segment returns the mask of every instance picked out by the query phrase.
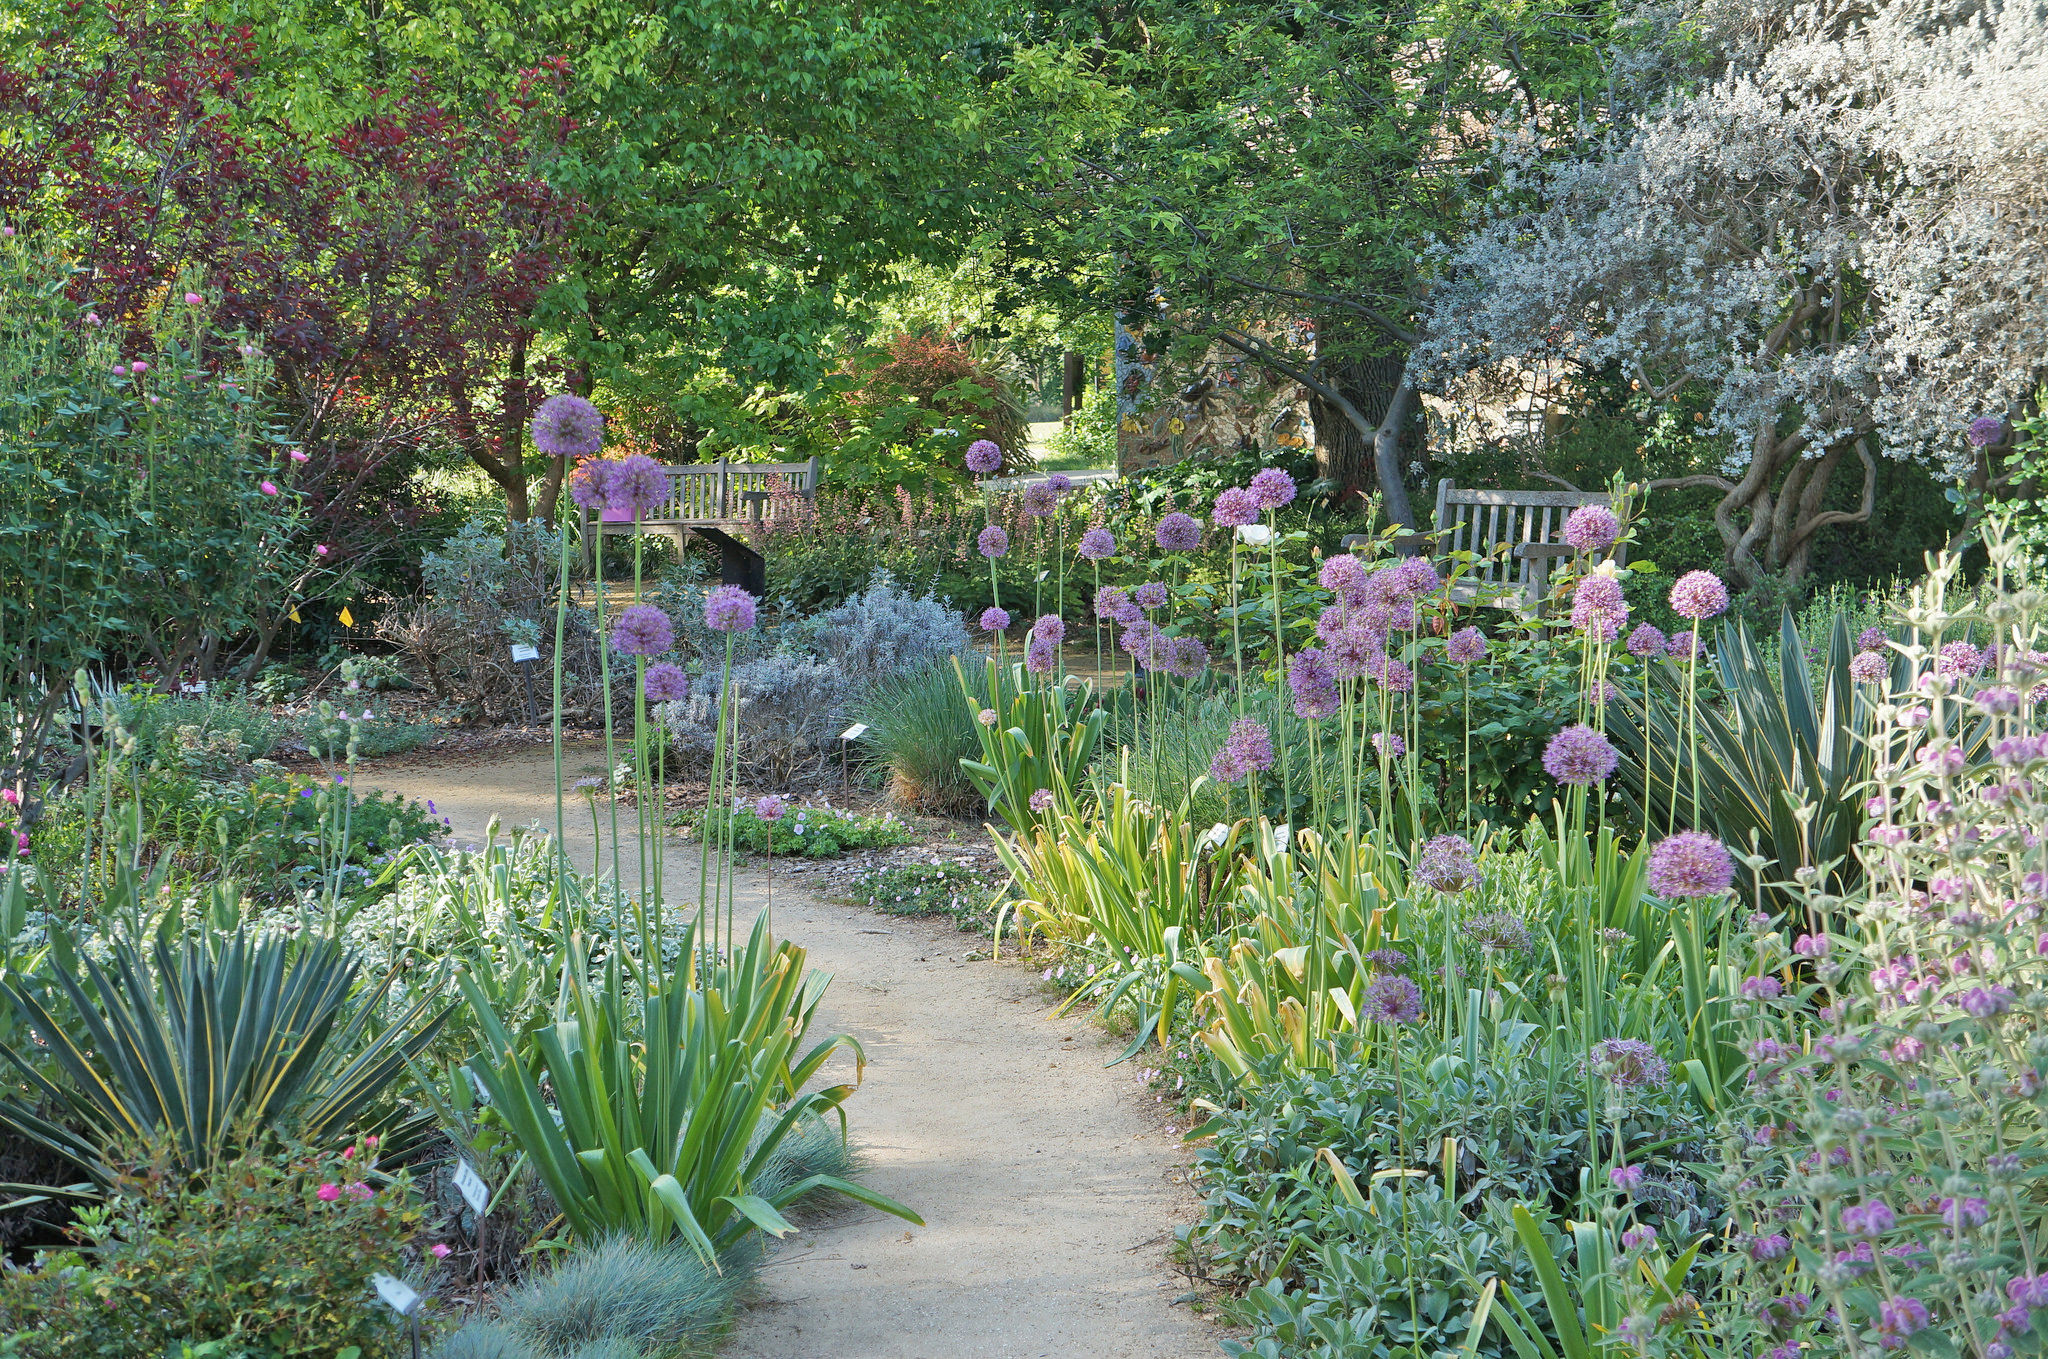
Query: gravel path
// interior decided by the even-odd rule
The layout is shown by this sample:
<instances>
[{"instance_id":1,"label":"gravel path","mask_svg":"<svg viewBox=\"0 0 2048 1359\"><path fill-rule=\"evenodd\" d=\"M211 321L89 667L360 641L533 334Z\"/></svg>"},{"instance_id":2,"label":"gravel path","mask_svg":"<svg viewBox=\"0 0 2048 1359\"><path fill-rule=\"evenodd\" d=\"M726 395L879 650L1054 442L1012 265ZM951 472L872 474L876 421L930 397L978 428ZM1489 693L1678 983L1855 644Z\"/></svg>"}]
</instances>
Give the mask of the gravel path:
<instances>
[{"instance_id":1,"label":"gravel path","mask_svg":"<svg viewBox=\"0 0 2048 1359\"><path fill-rule=\"evenodd\" d=\"M1053 1021L1032 973L1020 965L967 959L986 952L986 941L941 923L893 918L826 902L785 879L774 884L777 929L809 949L810 964L836 976L813 1033L850 1031L867 1051L866 1079L848 1105L854 1138L867 1153L866 1182L922 1214L922 1229L857 1206L821 1213L776 1247L756 1299L722 1352L733 1359L1036 1359L1207 1359L1217 1353L1215 1329L1171 1301L1186 1288L1166 1260L1173 1226L1190 1219L1196 1206L1176 1173L1186 1160L1126 1068L1104 1069L1115 1050L1079 1017ZM544 748L371 769L367 782L434 803L453 823L456 844L479 840L493 815L505 825L554 822L552 759ZM667 882L695 886L696 849L669 841ZM572 851L587 866L592 847L588 815L570 809ZM742 908L749 916L765 899L759 875L743 880ZM570 760L568 778L602 769L601 757L581 750Z\"/></svg>"}]
</instances>

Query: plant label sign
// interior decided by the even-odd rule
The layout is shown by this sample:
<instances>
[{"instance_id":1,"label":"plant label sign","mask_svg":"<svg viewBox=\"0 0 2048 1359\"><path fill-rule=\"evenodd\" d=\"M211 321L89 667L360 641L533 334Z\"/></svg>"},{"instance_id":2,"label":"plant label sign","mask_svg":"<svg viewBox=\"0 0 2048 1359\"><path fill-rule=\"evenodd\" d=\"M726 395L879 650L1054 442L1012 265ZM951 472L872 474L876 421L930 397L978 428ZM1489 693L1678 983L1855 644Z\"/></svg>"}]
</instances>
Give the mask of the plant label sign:
<instances>
[{"instance_id":1,"label":"plant label sign","mask_svg":"<svg viewBox=\"0 0 2048 1359\"><path fill-rule=\"evenodd\" d=\"M485 1214L489 1200L488 1186L479 1174L467 1160L460 1160L452 1182L473 1212L480 1217Z\"/></svg>"},{"instance_id":2,"label":"plant label sign","mask_svg":"<svg viewBox=\"0 0 2048 1359\"><path fill-rule=\"evenodd\" d=\"M378 1273L372 1275L370 1280L380 1299L401 1316L408 1316L419 1301L418 1293L402 1280L388 1274Z\"/></svg>"},{"instance_id":3,"label":"plant label sign","mask_svg":"<svg viewBox=\"0 0 2048 1359\"><path fill-rule=\"evenodd\" d=\"M865 735L869 727L863 723L855 723L846 729L841 736L842 741L849 741L858 739Z\"/></svg>"},{"instance_id":4,"label":"plant label sign","mask_svg":"<svg viewBox=\"0 0 2048 1359\"><path fill-rule=\"evenodd\" d=\"M511 656L514 663L538 662L539 654L537 647L524 643L511 645Z\"/></svg>"}]
</instances>

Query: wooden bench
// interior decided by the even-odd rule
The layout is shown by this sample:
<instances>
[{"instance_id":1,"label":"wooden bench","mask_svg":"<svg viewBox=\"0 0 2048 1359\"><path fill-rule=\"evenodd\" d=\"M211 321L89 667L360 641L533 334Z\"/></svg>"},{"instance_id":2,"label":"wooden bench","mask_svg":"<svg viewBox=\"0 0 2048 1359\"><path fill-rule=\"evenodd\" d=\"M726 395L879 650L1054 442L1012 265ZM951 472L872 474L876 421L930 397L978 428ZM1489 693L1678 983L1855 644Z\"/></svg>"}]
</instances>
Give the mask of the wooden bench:
<instances>
[{"instance_id":1,"label":"wooden bench","mask_svg":"<svg viewBox=\"0 0 2048 1359\"><path fill-rule=\"evenodd\" d=\"M1589 504L1612 504L1606 492L1458 489L1448 477L1438 482L1434 528L1428 532L1395 535L1395 550L1404 556L1427 550L1440 561L1463 552L1473 556L1453 594L1462 599L1498 602L1533 617L1539 611L1547 592L1553 562L1576 554L1561 538L1564 522L1573 510ZM1348 535L1342 545L1349 551L1373 541L1368 535ZM1625 565L1625 549L1620 549L1614 558Z\"/></svg>"},{"instance_id":2,"label":"wooden bench","mask_svg":"<svg viewBox=\"0 0 2048 1359\"><path fill-rule=\"evenodd\" d=\"M726 462L663 467L669 482L665 503L635 523L606 512L596 526L605 535L657 534L673 538L680 550L692 534L714 544L720 551L722 582L741 585L758 596L765 593L765 559L739 533L774 517L778 489L814 500L819 482L820 460L814 457L804 463L780 464ZM581 515L587 554L594 573L596 544L590 512Z\"/></svg>"}]
</instances>

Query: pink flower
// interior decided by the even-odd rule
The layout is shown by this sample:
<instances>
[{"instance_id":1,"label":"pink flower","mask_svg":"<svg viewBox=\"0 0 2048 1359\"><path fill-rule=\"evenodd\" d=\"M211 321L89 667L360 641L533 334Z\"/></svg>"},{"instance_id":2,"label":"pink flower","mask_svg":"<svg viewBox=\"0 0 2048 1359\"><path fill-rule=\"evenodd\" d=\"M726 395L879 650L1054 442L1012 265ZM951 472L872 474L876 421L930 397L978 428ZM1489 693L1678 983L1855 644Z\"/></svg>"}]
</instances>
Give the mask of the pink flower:
<instances>
[{"instance_id":1,"label":"pink flower","mask_svg":"<svg viewBox=\"0 0 2048 1359\"><path fill-rule=\"evenodd\" d=\"M302 464L310 460L310 455L299 449L294 449L290 451L290 456L293 461Z\"/></svg>"},{"instance_id":2,"label":"pink flower","mask_svg":"<svg viewBox=\"0 0 2048 1359\"><path fill-rule=\"evenodd\" d=\"M317 1198L322 1202L332 1203L338 1200L342 1194L339 1186L330 1182L322 1184L316 1191Z\"/></svg>"},{"instance_id":3,"label":"pink flower","mask_svg":"<svg viewBox=\"0 0 2048 1359\"><path fill-rule=\"evenodd\" d=\"M317 556L325 556L329 554L330 550L329 546L325 544L316 544L314 549Z\"/></svg>"},{"instance_id":4,"label":"pink flower","mask_svg":"<svg viewBox=\"0 0 2048 1359\"><path fill-rule=\"evenodd\" d=\"M280 494L278 487L270 481L265 480L260 483L260 489L263 494L267 496L274 497Z\"/></svg>"},{"instance_id":5,"label":"pink flower","mask_svg":"<svg viewBox=\"0 0 2048 1359\"><path fill-rule=\"evenodd\" d=\"M444 1243L436 1243L430 1247L430 1253L437 1259L446 1259L451 1252L451 1248Z\"/></svg>"},{"instance_id":6,"label":"pink flower","mask_svg":"<svg viewBox=\"0 0 2048 1359\"><path fill-rule=\"evenodd\" d=\"M150 366L147 362L138 360L130 363L130 372L137 375L147 372Z\"/></svg>"},{"instance_id":7,"label":"pink flower","mask_svg":"<svg viewBox=\"0 0 2048 1359\"><path fill-rule=\"evenodd\" d=\"M198 293L189 291L184 294L184 300L187 306L198 306L203 302L203 298Z\"/></svg>"}]
</instances>

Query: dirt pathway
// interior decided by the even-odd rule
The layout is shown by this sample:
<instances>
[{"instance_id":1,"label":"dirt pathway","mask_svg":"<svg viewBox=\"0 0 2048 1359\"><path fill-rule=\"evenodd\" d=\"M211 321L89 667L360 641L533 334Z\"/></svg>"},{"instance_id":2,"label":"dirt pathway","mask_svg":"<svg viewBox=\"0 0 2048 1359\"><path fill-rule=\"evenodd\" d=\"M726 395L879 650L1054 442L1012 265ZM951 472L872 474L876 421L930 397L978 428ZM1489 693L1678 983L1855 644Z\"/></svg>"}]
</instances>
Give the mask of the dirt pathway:
<instances>
[{"instance_id":1,"label":"dirt pathway","mask_svg":"<svg viewBox=\"0 0 2048 1359\"><path fill-rule=\"evenodd\" d=\"M809 949L811 966L836 974L815 1031L855 1034L867 1052L867 1078L848 1105L854 1135L868 1156L867 1184L919 1211L928 1225L920 1229L863 1208L825 1215L779 1245L763 1277L762 1293L722 1352L734 1359L1034 1359L1206 1359L1218 1353L1214 1329L1171 1301L1184 1287L1165 1259L1172 1226L1191 1217L1192 1199L1168 1177L1179 1158L1124 1069L1106 1070L1110 1047L1079 1018L1053 1022L1028 969L965 959L986 945L945 925L893 918L833 904L778 882L774 895L777 929ZM494 814L506 825L554 822L552 757L544 749L370 771L372 784L434 803L453 823L455 844L475 843ZM695 849L669 842L667 881L695 884ZM586 868L593 848L588 815L570 810L571 851ZM601 756L580 750L567 766L569 779L603 768ZM762 883L743 878L743 911L759 909Z\"/></svg>"}]
</instances>

